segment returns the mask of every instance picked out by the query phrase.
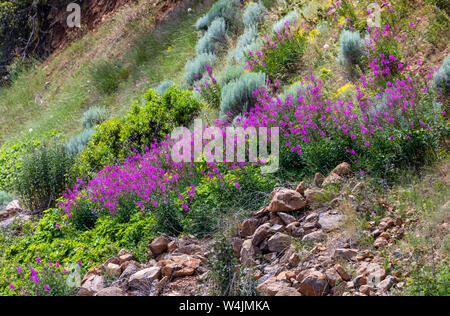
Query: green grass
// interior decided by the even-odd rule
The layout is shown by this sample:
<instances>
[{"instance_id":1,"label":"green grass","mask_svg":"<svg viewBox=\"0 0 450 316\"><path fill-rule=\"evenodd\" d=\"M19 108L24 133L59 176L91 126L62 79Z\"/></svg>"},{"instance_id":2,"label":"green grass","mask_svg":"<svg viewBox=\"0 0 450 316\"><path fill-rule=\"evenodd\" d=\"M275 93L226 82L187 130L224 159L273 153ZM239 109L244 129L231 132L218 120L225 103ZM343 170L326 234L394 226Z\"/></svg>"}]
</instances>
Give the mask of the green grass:
<instances>
[{"instance_id":1,"label":"green grass","mask_svg":"<svg viewBox=\"0 0 450 316\"><path fill-rule=\"evenodd\" d=\"M0 88L0 144L32 129L33 133L40 134L56 129L69 137L80 131L80 122L83 112L91 106L103 106L111 111L112 116L120 116L126 111L131 100L145 92L148 88L157 86L161 80L170 79L178 84L182 84L182 74L186 60L195 54L195 46L198 36L193 26L197 18L206 12L209 6L194 5L192 14L187 14L183 11L176 17L153 29L148 26L154 19L144 9L146 4L142 2L121 11L111 20L101 26L98 31L89 34L74 42L57 56L42 64L37 64L28 72L20 74L15 82L9 86ZM138 18L132 20L128 18L129 11L139 14Z\"/></svg>"}]
</instances>

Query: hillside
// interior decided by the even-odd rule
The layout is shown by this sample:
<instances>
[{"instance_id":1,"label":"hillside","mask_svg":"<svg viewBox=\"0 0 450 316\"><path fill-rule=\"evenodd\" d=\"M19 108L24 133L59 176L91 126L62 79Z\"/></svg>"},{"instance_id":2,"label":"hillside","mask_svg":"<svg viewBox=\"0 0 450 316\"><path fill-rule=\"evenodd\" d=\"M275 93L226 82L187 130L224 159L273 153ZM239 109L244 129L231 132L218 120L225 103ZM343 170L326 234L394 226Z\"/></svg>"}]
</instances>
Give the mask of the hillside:
<instances>
[{"instance_id":1,"label":"hillside","mask_svg":"<svg viewBox=\"0 0 450 316\"><path fill-rule=\"evenodd\" d=\"M0 295L23 296L387 296L448 296L450 281L449 258L449 203L448 108L450 100L450 38L449 7L446 1L431 0L355 1L295 0L247 2L237 0L193 1L140 0L119 2L97 9L101 2L84 7L85 25L76 33L68 33L49 57L17 71L0 91Z\"/></svg>"}]
</instances>

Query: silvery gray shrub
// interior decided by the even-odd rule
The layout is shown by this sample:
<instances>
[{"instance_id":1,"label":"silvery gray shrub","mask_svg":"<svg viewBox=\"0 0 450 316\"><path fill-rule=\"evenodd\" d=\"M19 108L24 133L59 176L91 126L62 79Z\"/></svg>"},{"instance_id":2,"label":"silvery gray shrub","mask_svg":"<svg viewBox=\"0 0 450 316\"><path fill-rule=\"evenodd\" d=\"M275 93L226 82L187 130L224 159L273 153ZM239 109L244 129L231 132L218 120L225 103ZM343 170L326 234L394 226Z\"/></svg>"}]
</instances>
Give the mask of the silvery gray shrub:
<instances>
[{"instance_id":1,"label":"silvery gray shrub","mask_svg":"<svg viewBox=\"0 0 450 316\"><path fill-rule=\"evenodd\" d=\"M195 59L187 62L185 68L185 73L184 78L186 82L191 86L195 81L200 80L202 76L206 71L205 67L207 64L211 66L215 63L216 55L211 53L205 53L197 55Z\"/></svg>"}]
</instances>

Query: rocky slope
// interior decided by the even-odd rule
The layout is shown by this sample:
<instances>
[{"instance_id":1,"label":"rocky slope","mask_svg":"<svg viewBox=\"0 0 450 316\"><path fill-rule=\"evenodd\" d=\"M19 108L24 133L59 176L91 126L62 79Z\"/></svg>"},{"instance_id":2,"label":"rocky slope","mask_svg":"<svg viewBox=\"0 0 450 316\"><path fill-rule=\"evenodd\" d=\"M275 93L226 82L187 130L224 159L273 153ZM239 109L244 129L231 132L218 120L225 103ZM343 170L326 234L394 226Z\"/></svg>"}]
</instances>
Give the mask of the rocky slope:
<instances>
[{"instance_id":1,"label":"rocky slope","mask_svg":"<svg viewBox=\"0 0 450 316\"><path fill-rule=\"evenodd\" d=\"M383 218L378 224L369 222L370 228L362 233L374 239L373 246L364 246L356 241L348 229L352 215L346 211L348 201L355 210L364 206L355 197L366 188L364 183L349 177L352 173L350 166L344 163L335 168L327 177L317 174L314 185L308 186L302 182L293 190L286 188L276 188L272 191L270 204L240 223L237 234L231 241L235 254L243 264L250 268L257 285L256 289L261 295L274 296L321 296L325 295L340 296L385 296L393 287L400 288L404 285L396 275L386 272L384 250L403 237L404 232L413 221L414 211L407 213L408 218L405 223L393 207L386 205L387 211L391 216ZM138 263L128 251L123 250L115 257L87 273L83 280L79 295L83 296L136 295L208 295L208 259L211 254L212 240L201 240L190 237L175 239L162 235L149 245L149 252L154 258L145 264ZM337 185L344 189L330 193L329 188ZM106 279L114 279L108 286Z\"/></svg>"}]
</instances>

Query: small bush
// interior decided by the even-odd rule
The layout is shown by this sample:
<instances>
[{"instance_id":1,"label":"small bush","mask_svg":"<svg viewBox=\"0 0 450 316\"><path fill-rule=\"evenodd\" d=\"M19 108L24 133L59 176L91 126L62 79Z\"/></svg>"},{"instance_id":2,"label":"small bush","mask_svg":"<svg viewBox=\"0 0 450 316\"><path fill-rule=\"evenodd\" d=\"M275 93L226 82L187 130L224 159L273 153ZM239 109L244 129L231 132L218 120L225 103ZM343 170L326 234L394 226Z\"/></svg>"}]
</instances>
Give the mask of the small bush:
<instances>
[{"instance_id":1,"label":"small bush","mask_svg":"<svg viewBox=\"0 0 450 316\"><path fill-rule=\"evenodd\" d=\"M364 43L364 39L362 39L360 33L357 31L353 32L353 31L344 30L340 36L340 45L341 53L340 60L342 64L351 65L361 65L362 59L366 52L366 48Z\"/></svg>"},{"instance_id":2,"label":"small bush","mask_svg":"<svg viewBox=\"0 0 450 316\"><path fill-rule=\"evenodd\" d=\"M305 93L307 89L307 85L301 83L301 82L297 82L285 88L284 88L282 93L280 94L279 98L280 98L282 102L286 102L287 98L291 97L293 101L296 101L301 95Z\"/></svg>"},{"instance_id":3,"label":"small bush","mask_svg":"<svg viewBox=\"0 0 450 316\"><path fill-rule=\"evenodd\" d=\"M245 29L243 34L239 37L237 41L236 48L229 54L228 59L229 61L233 59L239 64L243 64L245 62L247 54L251 51L255 51L261 47L261 43L258 39L258 31L257 27L253 26L254 27L248 27Z\"/></svg>"},{"instance_id":4,"label":"small bush","mask_svg":"<svg viewBox=\"0 0 450 316\"><path fill-rule=\"evenodd\" d=\"M230 113L232 117L236 116L241 113L246 111L253 107L257 100L256 96L253 92L266 86L266 75L260 72L258 73L246 73L237 80L230 83L223 87L221 101L221 113L224 115Z\"/></svg>"},{"instance_id":5,"label":"small bush","mask_svg":"<svg viewBox=\"0 0 450 316\"><path fill-rule=\"evenodd\" d=\"M435 88L436 89L442 91L443 94L446 95L450 94L450 55L449 55L444 59L442 67L434 74L433 79L433 84Z\"/></svg>"},{"instance_id":6,"label":"small bush","mask_svg":"<svg viewBox=\"0 0 450 316\"><path fill-rule=\"evenodd\" d=\"M450 269L448 265L444 263L439 266L424 266L416 268L411 274L408 281L408 294L414 296L449 296L450 292Z\"/></svg>"},{"instance_id":7,"label":"small bush","mask_svg":"<svg viewBox=\"0 0 450 316\"><path fill-rule=\"evenodd\" d=\"M219 17L214 20L211 24L207 32L213 40L217 42L224 43L224 45L227 41L226 32L226 23L224 18Z\"/></svg>"},{"instance_id":8,"label":"small bush","mask_svg":"<svg viewBox=\"0 0 450 316\"><path fill-rule=\"evenodd\" d=\"M120 82L127 79L129 75L128 69L124 68L120 62L113 63L106 61L102 61L92 66L91 66L89 70L91 78L93 84L100 93L107 94L111 94L117 91L119 86Z\"/></svg>"},{"instance_id":9,"label":"small bush","mask_svg":"<svg viewBox=\"0 0 450 316\"><path fill-rule=\"evenodd\" d=\"M82 125L84 129L91 129L97 125L102 123L108 119L109 113L105 108L96 107L92 107L84 113L82 119Z\"/></svg>"},{"instance_id":10,"label":"small bush","mask_svg":"<svg viewBox=\"0 0 450 316\"><path fill-rule=\"evenodd\" d=\"M91 128L84 130L80 133L72 137L65 143L65 147L68 154L71 155L75 156L79 155L82 151L84 147L89 141L92 136L95 132L95 130Z\"/></svg>"},{"instance_id":11,"label":"small bush","mask_svg":"<svg viewBox=\"0 0 450 316\"><path fill-rule=\"evenodd\" d=\"M85 231L94 228L97 222L98 215L95 211L94 205L87 200L83 199L77 203L76 209L72 212L71 217L72 223L74 224L75 228L81 231Z\"/></svg>"},{"instance_id":12,"label":"small bush","mask_svg":"<svg viewBox=\"0 0 450 316\"><path fill-rule=\"evenodd\" d=\"M226 67L220 75L219 80L219 85L224 86L231 82L240 78L244 72L243 68L241 66L237 65L227 65Z\"/></svg>"},{"instance_id":13,"label":"small bush","mask_svg":"<svg viewBox=\"0 0 450 316\"><path fill-rule=\"evenodd\" d=\"M216 50L216 42L212 37L209 32L206 32L203 36L197 43L195 48L198 55L203 54L211 54L215 52Z\"/></svg>"},{"instance_id":14,"label":"small bush","mask_svg":"<svg viewBox=\"0 0 450 316\"><path fill-rule=\"evenodd\" d=\"M142 152L154 142L162 139L174 128L178 126L187 126L200 110L201 105L191 92L172 85L166 91L163 96L150 89L147 93L143 95L141 101L134 102L126 115L122 119L114 118L103 123L95 128L96 132L85 147L76 161L73 170L73 176L87 179L106 166L120 162L133 154L134 150Z\"/></svg>"},{"instance_id":15,"label":"small bush","mask_svg":"<svg viewBox=\"0 0 450 316\"><path fill-rule=\"evenodd\" d=\"M167 89L173 85L174 85L174 82L166 79L160 83L156 89L157 92L161 95L163 95Z\"/></svg>"},{"instance_id":16,"label":"small bush","mask_svg":"<svg viewBox=\"0 0 450 316\"><path fill-rule=\"evenodd\" d=\"M288 26L292 26L295 22L300 16L298 12L296 11L291 11L283 18L277 22L272 26L272 31L275 33L280 32Z\"/></svg>"},{"instance_id":17,"label":"small bush","mask_svg":"<svg viewBox=\"0 0 450 316\"><path fill-rule=\"evenodd\" d=\"M13 196L10 194L6 192L2 191L0 191L0 209L2 209L8 205L13 199Z\"/></svg>"},{"instance_id":18,"label":"small bush","mask_svg":"<svg viewBox=\"0 0 450 316\"><path fill-rule=\"evenodd\" d=\"M15 188L20 197L22 202L31 210L37 212L41 212L55 205L55 202L70 185L66 176L73 163L73 158L66 152L65 148L62 144L54 143L46 143L23 157L22 169L17 173L16 179Z\"/></svg>"},{"instance_id":19,"label":"small bush","mask_svg":"<svg viewBox=\"0 0 450 316\"><path fill-rule=\"evenodd\" d=\"M209 28L212 23L216 18L220 17L224 18L226 22L229 26L235 23L236 17L239 11L240 4L240 0L220 0L215 2L208 13L199 19L196 24L196 28L199 30L205 30Z\"/></svg>"},{"instance_id":20,"label":"small bush","mask_svg":"<svg viewBox=\"0 0 450 316\"><path fill-rule=\"evenodd\" d=\"M266 10L263 4L259 2L257 3L252 3L248 4L248 5L244 11L243 15L243 19L244 25L246 28L251 27L258 26L261 22L264 14Z\"/></svg>"},{"instance_id":21,"label":"small bush","mask_svg":"<svg viewBox=\"0 0 450 316\"><path fill-rule=\"evenodd\" d=\"M187 62L185 69L185 73L184 78L187 83L191 85L196 81L201 80L202 76L206 71L206 65L213 66L217 57L213 54L207 54L201 54L197 56L194 60Z\"/></svg>"}]
</instances>

